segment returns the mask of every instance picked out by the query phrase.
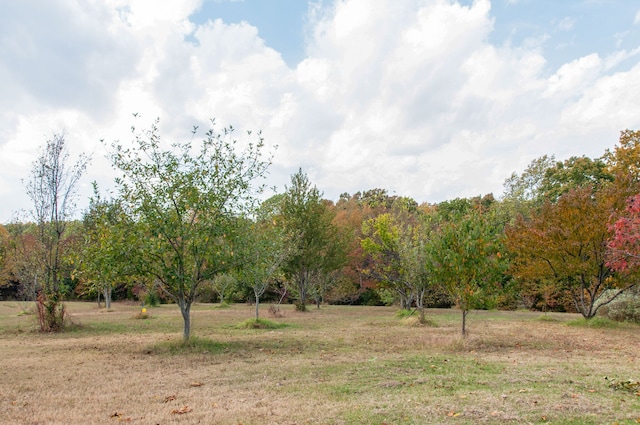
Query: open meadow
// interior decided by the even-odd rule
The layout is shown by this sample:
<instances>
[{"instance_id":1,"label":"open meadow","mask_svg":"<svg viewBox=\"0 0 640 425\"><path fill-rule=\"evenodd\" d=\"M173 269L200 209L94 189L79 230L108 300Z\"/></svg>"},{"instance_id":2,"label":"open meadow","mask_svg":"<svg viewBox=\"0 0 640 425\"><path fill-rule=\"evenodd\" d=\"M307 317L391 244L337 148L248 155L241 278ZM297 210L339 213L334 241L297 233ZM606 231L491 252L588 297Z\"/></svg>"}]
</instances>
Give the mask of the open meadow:
<instances>
[{"instance_id":1,"label":"open meadow","mask_svg":"<svg viewBox=\"0 0 640 425\"><path fill-rule=\"evenodd\" d=\"M183 321L175 304L149 308L150 318L136 319L141 307L117 302L109 313L91 303L67 303L74 325L62 334L38 334L31 304L4 301L0 305L0 424L246 424L542 424L640 424L640 389L624 383L640 381L640 326L618 325L585 326L577 315L525 312L471 312L468 317L469 338L460 338L460 313L456 310L428 310L431 326L417 326L413 318L397 318L392 307L323 306L305 313L295 312L291 306L283 306L283 318L270 318L265 305L260 316L281 326L274 329L247 329L236 326L253 315L253 305L236 305L226 308L200 303L193 307L192 333L196 338L189 348L179 346Z\"/></svg>"}]
</instances>

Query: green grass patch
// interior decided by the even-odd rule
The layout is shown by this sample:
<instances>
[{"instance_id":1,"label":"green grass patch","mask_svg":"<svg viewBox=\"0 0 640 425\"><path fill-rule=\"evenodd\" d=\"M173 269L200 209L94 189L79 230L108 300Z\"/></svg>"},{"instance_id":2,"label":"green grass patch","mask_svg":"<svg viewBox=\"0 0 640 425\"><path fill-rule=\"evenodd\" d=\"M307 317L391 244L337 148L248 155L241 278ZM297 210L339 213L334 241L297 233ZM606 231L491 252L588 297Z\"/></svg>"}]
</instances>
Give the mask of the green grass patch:
<instances>
[{"instance_id":1,"label":"green grass patch","mask_svg":"<svg viewBox=\"0 0 640 425\"><path fill-rule=\"evenodd\" d=\"M278 323L271 321L263 319L248 319L234 326L234 328L239 329L279 329L287 327L287 325L283 323Z\"/></svg>"},{"instance_id":2,"label":"green grass patch","mask_svg":"<svg viewBox=\"0 0 640 425\"><path fill-rule=\"evenodd\" d=\"M411 316L415 314L417 314L417 312L409 309L403 309L396 311L395 316L396 318L403 319Z\"/></svg>"},{"instance_id":3,"label":"green grass patch","mask_svg":"<svg viewBox=\"0 0 640 425\"><path fill-rule=\"evenodd\" d=\"M621 323L617 322L601 317L594 317L590 319L579 318L566 323L570 326L583 327L601 329L612 329L621 328Z\"/></svg>"},{"instance_id":4,"label":"green grass patch","mask_svg":"<svg viewBox=\"0 0 640 425\"><path fill-rule=\"evenodd\" d=\"M550 315L542 314L544 315L542 315L535 319L536 321L545 322L555 323L559 322L559 319Z\"/></svg>"}]
</instances>

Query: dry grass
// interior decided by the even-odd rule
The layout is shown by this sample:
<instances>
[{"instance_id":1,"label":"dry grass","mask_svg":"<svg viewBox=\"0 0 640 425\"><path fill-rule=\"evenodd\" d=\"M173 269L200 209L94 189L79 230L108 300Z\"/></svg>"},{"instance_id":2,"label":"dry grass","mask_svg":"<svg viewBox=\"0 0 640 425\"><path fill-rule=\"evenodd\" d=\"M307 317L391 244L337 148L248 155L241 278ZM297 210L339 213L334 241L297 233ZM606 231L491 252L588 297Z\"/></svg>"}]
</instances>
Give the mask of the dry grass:
<instances>
[{"instance_id":1,"label":"dry grass","mask_svg":"<svg viewBox=\"0 0 640 425\"><path fill-rule=\"evenodd\" d=\"M473 312L469 315L470 337L463 341L458 335L460 318L457 311L431 310L428 318L438 326L408 325L388 308L331 306L301 314L286 306L284 318L270 320L288 325L278 329L244 329L236 325L252 317L252 307L241 305L222 310L203 304L194 307L192 330L198 338L188 347L180 349L181 319L177 306L150 307L147 320L135 320L140 308L117 303L109 313L87 303L68 304L75 326L67 333L46 335L35 332L35 319L16 303L0 303L0 424L195 424L494 424L511 423L602 424L635 424L640 422L640 395L611 388L605 377L617 380L640 379L640 326L600 328L567 325L573 315L549 315L546 320L538 320L540 314L525 312Z\"/></svg>"}]
</instances>

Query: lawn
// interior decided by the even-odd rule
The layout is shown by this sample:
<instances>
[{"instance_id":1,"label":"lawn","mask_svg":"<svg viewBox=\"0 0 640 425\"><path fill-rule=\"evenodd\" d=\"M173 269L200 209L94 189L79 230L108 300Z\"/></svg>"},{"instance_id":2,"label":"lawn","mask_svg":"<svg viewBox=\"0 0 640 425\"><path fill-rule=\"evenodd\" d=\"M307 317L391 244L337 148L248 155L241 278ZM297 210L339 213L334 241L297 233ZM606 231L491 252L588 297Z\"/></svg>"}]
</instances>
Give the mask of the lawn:
<instances>
[{"instance_id":1,"label":"lawn","mask_svg":"<svg viewBox=\"0 0 640 425\"><path fill-rule=\"evenodd\" d=\"M187 348L178 347L183 323L177 306L167 305L148 309L149 319L135 319L141 307L117 303L109 313L90 303L67 303L74 324L62 334L41 334L35 331L35 319L29 304L1 302L0 315L0 423L7 424L241 424L544 424L640 424L640 394L623 382L640 380L640 326L599 323L588 327L575 315L525 312L471 312L468 317L469 338L460 338L460 313L455 310L429 310L428 316L435 326L417 326L413 318L399 319L391 307L324 306L302 314L285 305L283 318L270 318L265 307L261 315L280 326L274 329L247 329L236 326L253 315L253 306L237 305L226 308L202 304L193 307L192 330L196 340Z\"/></svg>"}]
</instances>

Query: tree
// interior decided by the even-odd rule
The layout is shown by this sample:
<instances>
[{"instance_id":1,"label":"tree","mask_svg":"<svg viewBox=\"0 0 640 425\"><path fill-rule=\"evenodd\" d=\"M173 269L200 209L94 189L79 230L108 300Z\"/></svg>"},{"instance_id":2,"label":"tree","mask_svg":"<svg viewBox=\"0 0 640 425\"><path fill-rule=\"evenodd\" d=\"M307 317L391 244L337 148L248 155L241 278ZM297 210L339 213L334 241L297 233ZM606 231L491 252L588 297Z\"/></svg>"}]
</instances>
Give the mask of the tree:
<instances>
[{"instance_id":1,"label":"tree","mask_svg":"<svg viewBox=\"0 0 640 425\"><path fill-rule=\"evenodd\" d=\"M621 132L618 146L615 147L613 151L607 150L604 156L607 166L607 171L615 176L615 180L630 187L637 189L636 185L640 183L640 131L627 130ZM628 195L636 194L637 190Z\"/></svg>"},{"instance_id":2,"label":"tree","mask_svg":"<svg viewBox=\"0 0 640 425\"><path fill-rule=\"evenodd\" d=\"M100 293L104 296L106 310L110 309L113 286L119 282L124 282L136 272L131 266L131 259L136 257L131 248L136 245L130 242L128 235L132 234L131 230L135 224L127 217L121 204L116 200L102 200L94 181L94 197L91 198L89 207L83 217L83 242L76 262L77 276L81 278L87 291L98 295L98 304L100 305Z\"/></svg>"},{"instance_id":3,"label":"tree","mask_svg":"<svg viewBox=\"0 0 640 425\"><path fill-rule=\"evenodd\" d=\"M620 285L607 261L607 243L612 234L607 225L612 212L611 205L612 199L607 190L600 190L594 193L592 187L586 186L572 189L560 197L556 203L546 202L540 210L527 219L520 217L514 225L507 228L507 247L513 255L512 270L515 277L522 281L543 282L547 285L555 284L558 292L564 292L570 295L575 309L588 319L594 317L600 307L612 301L619 292L607 296L607 290L616 288Z\"/></svg>"},{"instance_id":4,"label":"tree","mask_svg":"<svg viewBox=\"0 0 640 425\"><path fill-rule=\"evenodd\" d=\"M534 159L527 167L520 176L514 172L504 183L504 191L503 200L513 203L538 203L541 201L540 196L540 189L543 184L545 175L549 169L553 167L555 163L555 156L544 156Z\"/></svg>"},{"instance_id":5,"label":"tree","mask_svg":"<svg viewBox=\"0 0 640 425\"><path fill-rule=\"evenodd\" d=\"M0 288L7 286L9 286L12 273L13 273L13 266L11 262L10 249L11 242L11 237L4 225L0 224Z\"/></svg>"},{"instance_id":6,"label":"tree","mask_svg":"<svg viewBox=\"0 0 640 425\"><path fill-rule=\"evenodd\" d=\"M413 292L417 310L418 310L420 323L426 323L425 312L425 301L429 290L433 291L435 284L431 268L429 267L427 245L429 243L428 234L424 225L419 227L410 229L400 242L400 248L399 250L403 273L407 276L405 278Z\"/></svg>"},{"instance_id":7,"label":"tree","mask_svg":"<svg viewBox=\"0 0 640 425\"><path fill-rule=\"evenodd\" d=\"M286 188L281 205L281 215L285 232L291 239L292 246L290 255L283 265L283 270L287 279L294 282L297 292L296 308L302 311L306 310L307 297L313 284L320 282L318 278L342 267L346 260L346 246L338 228L333 222L335 212L321 199L321 195L318 189L310 183L306 175L300 170L291 178L291 186Z\"/></svg>"},{"instance_id":8,"label":"tree","mask_svg":"<svg viewBox=\"0 0 640 425\"><path fill-rule=\"evenodd\" d=\"M490 220L490 213L477 208L469 208L466 212L462 210L441 223L428 245L428 260L435 279L440 282L462 312L462 335L467 336L466 318L469 310L483 306L487 298L495 294L503 280L507 262L503 254L502 235L502 228Z\"/></svg>"},{"instance_id":9,"label":"tree","mask_svg":"<svg viewBox=\"0 0 640 425\"><path fill-rule=\"evenodd\" d=\"M64 306L61 302L63 295L61 267L67 225L74 211L77 185L89 162L89 157L81 155L77 161L69 167L69 157L64 134L54 134L42 150L39 157L33 163L29 179L25 184L27 193L33 203L34 208L32 214L38 229L38 241L40 245L41 273L37 279L39 295L38 300L38 315L41 331L56 331L62 329L64 318Z\"/></svg>"},{"instance_id":10,"label":"tree","mask_svg":"<svg viewBox=\"0 0 640 425\"><path fill-rule=\"evenodd\" d=\"M248 227L244 233L244 241L242 249L244 261L236 273L239 281L245 284L252 289L255 301L255 319L259 321L259 313L260 297L264 294L270 283L271 279L275 277L279 270L280 266L285 260L288 254L287 240L281 228L277 226L277 221L266 219L248 223Z\"/></svg>"},{"instance_id":11,"label":"tree","mask_svg":"<svg viewBox=\"0 0 640 425\"><path fill-rule=\"evenodd\" d=\"M264 141L260 134L257 143L250 141L241 150L237 141L232 139L233 127L216 132L214 119L204 138L196 147L191 142L175 143L168 149L162 148L157 119L148 131L140 133L133 127L134 147L128 148L117 142L112 144L111 162L124 175L116 180L122 205L132 221L136 223L132 242L138 255L132 260L139 275L152 277L163 293L179 305L184 324L183 339L187 342L191 333L190 309L201 285L219 274L230 271L240 260L233 254L242 216L251 212L257 203L256 196L263 186L254 187L255 180L264 176L272 158L263 159Z\"/></svg>"},{"instance_id":12,"label":"tree","mask_svg":"<svg viewBox=\"0 0 640 425\"><path fill-rule=\"evenodd\" d=\"M237 287L237 279L230 274L226 273L221 273L216 275L210 283L211 287L215 292L218 296L219 301L220 305L225 304L225 297L231 294L233 290Z\"/></svg>"},{"instance_id":13,"label":"tree","mask_svg":"<svg viewBox=\"0 0 640 425\"><path fill-rule=\"evenodd\" d=\"M402 254L408 255L411 250L410 244L407 240L407 236L403 234L403 228L389 212L363 222L363 237L361 242L364 252L370 256L372 261L368 273L385 287L395 292L399 298L401 309L410 309L413 302L415 293L406 273L406 257L403 262ZM403 238L405 243L403 247Z\"/></svg>"},{"instance_id":14,"label":"tree","mask_svg":"<svg viewBox=\"0 0 640 425\"><path fill-rule=\"evenodd\" d=\"M608 264L615 270L621 272L633 271L640 268L640 193L628 199L627 207L624 213L620 215L610 227L613 232L612 236L608 243L609 253L609 259Z\"/></svg>"},{"instance_id":15,"label":"tree","mask_svg":"<svg viewBox=\"0 0 640 425\"><path fill-rule=\"evenodd\" d=\"M591 159L585 156L577 157L574 156L562 162L557 162L552 166L547 168L538 189L541 200L547 200L551 202L555 202L564 194L574 188L586 186L592 187L594 191L598 190L601 186L613 180L613 175L607 171L607 164L601 159Z\"/></svg>"}]
</instances>

